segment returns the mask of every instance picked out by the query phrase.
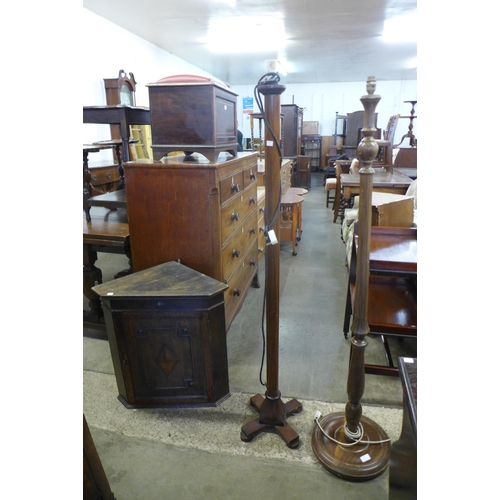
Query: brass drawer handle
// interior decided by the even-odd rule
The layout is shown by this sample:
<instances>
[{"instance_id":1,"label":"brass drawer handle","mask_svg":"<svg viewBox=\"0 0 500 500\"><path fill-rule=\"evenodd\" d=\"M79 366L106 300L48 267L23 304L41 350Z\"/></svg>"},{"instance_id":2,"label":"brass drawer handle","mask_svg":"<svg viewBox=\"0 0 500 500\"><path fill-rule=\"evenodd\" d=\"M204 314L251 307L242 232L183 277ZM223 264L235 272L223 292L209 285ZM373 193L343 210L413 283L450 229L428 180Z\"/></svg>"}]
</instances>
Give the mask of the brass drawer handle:
<instances>
[{"instance_id":1,"label":"brass drawer handle","mask_svg":"<svg viewBox=\"0 0 500 500\"><path fill-rule=\"evenodd\" d=\"M237 213L232 213L231 216L231 220L234 221L239 221L239 214Z\"/></svg>"},{"instance_id":2,"label":"brass drawer handle","mask_svg":"<svg viewBox=\"0 0 500 500\"><path fill-rule=\"evenodd\" d=\"M260 210L261 213L264 213L265 212L265 208L263 207L261 207Z\"/></svg>"},{"instance_id":3,"label":"brass drawer handle","mask_svg":"<svg viewBox=\"0 0 500 500\"><path fill-rule=\"evenodd\" d=\"M256 266L256 262L255 260L251 260L250 262L250 266Z\"/></svg>"},{"instance_id":4,"label":"brass drawer handle","mask_svg":"<svg viewBox=\"0 0 500 500\"><path fill-rule=\"evenodd\" d=\"M240 254L240 251L235 249L233 249L232 251L232 255L233 259L234 257L239 258Z\"/></svg>"},{"instance_id":5,"label":"brass drawer handle","mask_svg":"<svg viewBox=\"0 0 500 500\"><path fill-rule=\"evenodd\" d=\"M109 172L106 173L106 178L109 179L111 179L111 173Z\"/></svg>"},{"instance_id":6,"label":"brass drawer handle","mask_svg":"<svg viewBox=\"0 0 500 500\"><path fill-rule=\"evenodd\" d=\"M249 204L254 204L256 203L256 199L254 197L250 197L249 202L251 203Z\"/></svg>"},{"instance_id":7,"label":"brass drawer handle","mask_svg":"<svg viewBox=\"0 0 500 500\"><path fill-rule=\"evenodd\" d=\"M250 174L250 178L251 180L255 180L256 178L256 174L252 172Z\"/></svg>"},{"instance_id":8,"label":"brass drawer handle","mask_svg":"<svg viewBox=\"0 0 500 500\"><path fill-rule=\"evenodd\" d=\"M256 234L256 229L252 227L251 229L250 227L250 234Z\"/></svg>"},{"instance_id":9,"label":"brass drawer handle","mask_svg":"<svg viewBox=\"0 0 500 500\"><path fill-rule=\"evenodd\" d=\"M232 184L231 187L231 191L234 192L239 192L240 190L240 188L238 184Z\"/></svg>"},{"instance_id":10,"label":"brass drawer handle","mask_svg":"<svg viewBox=\"0 0 500 500\"><path fill-rule=\"evenodd\" d=\"M92 175L91 177L92 181L96 181L97 180L97 176L96 175Z\"/></svg>"},{"instance_id":11,"label":"brass drawer handle","mask_svg":"<svg viewBox=\"0 0 500 500\"><path fill-rule=\"evenodd\" d=\"M241 295L241 291L238 289L234 289L233 294L233 296L239 296Z\"/></svg>"}]
</instances>

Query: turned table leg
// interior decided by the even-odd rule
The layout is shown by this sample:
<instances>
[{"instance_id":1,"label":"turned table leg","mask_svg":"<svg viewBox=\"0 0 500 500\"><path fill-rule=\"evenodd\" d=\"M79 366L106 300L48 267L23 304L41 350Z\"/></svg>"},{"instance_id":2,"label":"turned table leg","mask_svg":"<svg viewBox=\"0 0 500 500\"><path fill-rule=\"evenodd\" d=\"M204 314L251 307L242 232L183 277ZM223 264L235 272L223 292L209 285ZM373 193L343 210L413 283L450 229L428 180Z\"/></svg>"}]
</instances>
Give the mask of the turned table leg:
<instances>
[{"instance_id":1,"label":"turned table leg","mask_svg":"<svg viewBox=\"0 0 500 500\"><path fill-rule=\"evenodd\" d=\"M90 311L84 311L84 321L95 323L103 323L103 313L99 296L92 290L92 287L102 283L102 271L94 265L97 259L97 252L91 249L90 245L83 244L83 292L85 297L89 299L89 303Z\"/></svg>"}]
</instances>

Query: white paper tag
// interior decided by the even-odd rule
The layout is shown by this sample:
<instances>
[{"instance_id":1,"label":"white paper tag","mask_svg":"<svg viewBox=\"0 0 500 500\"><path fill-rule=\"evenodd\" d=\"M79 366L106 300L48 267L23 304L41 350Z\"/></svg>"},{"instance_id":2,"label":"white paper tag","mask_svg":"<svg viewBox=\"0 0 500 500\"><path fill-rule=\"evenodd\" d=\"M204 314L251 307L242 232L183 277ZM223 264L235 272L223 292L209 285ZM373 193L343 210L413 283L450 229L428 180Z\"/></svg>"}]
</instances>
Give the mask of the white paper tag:
<instances>
[{"instance_id":1,"label":"white paper tag","mask_svg":"<svg viewBox=\"0 0 500 500\"><path fill-rule=\"evenodd\" d=\"M112 292L108 292L107 294L108 296L113 295L115 294Z\"/></svg>"},{"instance_id":2,"label":"white paper tag","mask_svg":"<svg viewBox=\"0 0 500 500\"><path fill-rule=\"evenodd\" d=\"M403 358L403 361L406 363L410 363L410 364L414 363L414 360L411 358Z\"/></svg>"},{"instance_id":3,"label":"white paper tag","mask_svg":"<svg viewBox=\"0 0 500 500\"><path fill-rule=\"evenodd\" d=\"M367 461L371 458L369 454L366 454L362 456L361 455L360 459L363 463Z\"/></svg>"},{"instance_id":4,"label":"white paper tag","mask_svg":"<svg viewBox=\"0 0 500 500\"><path fill-rule=\"evenodd\" d=\"M273 146L274 142L273 144L273 141L268 141L270 140L266 141L266 146L270 146L269 147Z\"/></svg>"}]
</instances>

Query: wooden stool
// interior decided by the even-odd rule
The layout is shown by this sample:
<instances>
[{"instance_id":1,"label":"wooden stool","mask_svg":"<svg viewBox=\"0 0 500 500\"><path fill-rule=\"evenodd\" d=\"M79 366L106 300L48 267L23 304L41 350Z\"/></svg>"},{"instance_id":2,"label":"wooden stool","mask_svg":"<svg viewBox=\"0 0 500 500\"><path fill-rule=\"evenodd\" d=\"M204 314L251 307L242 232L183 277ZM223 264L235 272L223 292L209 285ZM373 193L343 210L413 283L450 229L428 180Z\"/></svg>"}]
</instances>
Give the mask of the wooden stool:
<instances>
[{"instance_id":1,"label":"wooden stool","mask_svg":"<svg viewBox=\"0 0 500 500\"><path fill-rule=\"evenodd\" d=\"M327 178L325 182L326 198L326 207L328 208L330 202L334 203L335 197L335 192L337 184L337 179L335 178ZM331 194L332 189L333 190L333 194Z\"/></svg>"}]
</instances>

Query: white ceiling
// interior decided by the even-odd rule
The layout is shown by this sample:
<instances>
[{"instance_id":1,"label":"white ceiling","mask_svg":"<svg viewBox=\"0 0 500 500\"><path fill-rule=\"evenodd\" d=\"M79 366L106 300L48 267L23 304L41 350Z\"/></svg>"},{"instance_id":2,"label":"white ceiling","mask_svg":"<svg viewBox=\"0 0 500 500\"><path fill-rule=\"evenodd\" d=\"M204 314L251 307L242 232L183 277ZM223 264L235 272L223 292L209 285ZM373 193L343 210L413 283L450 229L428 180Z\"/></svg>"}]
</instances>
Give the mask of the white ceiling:
<instances>
[{"instance_id":1,"label":"white ceiling","mask_svg":"<svg viewBox=\"0 0 500 500\"><path fill-rule=\"evenodd\" d=\"M256 84L261 76L268 71L266 60L280 60L292 70L282 78L282 83L309 83L366 81L367 76L375 76L378 81L417 79L416 63L417 49L416 37L410 42L389 43L381 37L387 19L416 12L417 0L141 0L83 0L84 7L173 54L201 68L230 85ZM210 25L222 21L228 24L216 31L229 37L223 46L234 50L220 53L211 52L205 42ZM281 49L270 48L270 37L279 31L279 26L283 26L287 42ZM416 33L415 21L404 30L406 34ZM266 51L258 51L258 44L265 39ZM236 34L230 34L230 27L238 26ZM264 27L265 33L259 35L259 24ZM237 47L242 42L247 47Z\"/></svg>"}]
</instances>

